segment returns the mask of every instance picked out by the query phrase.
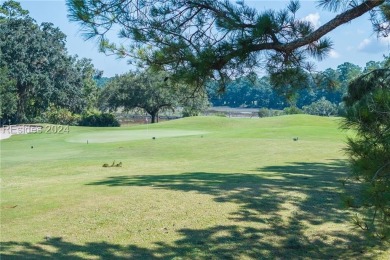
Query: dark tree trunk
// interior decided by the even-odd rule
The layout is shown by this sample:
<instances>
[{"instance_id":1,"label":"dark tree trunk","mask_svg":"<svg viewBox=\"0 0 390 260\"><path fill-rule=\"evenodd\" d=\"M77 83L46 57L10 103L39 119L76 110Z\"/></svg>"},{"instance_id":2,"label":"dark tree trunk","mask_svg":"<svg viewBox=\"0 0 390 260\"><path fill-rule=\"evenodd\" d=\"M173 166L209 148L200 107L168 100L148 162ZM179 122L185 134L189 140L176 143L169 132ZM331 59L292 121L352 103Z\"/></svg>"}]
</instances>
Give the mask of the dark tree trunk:
<instances>
[{"instance_id":1,"label":"dark tree trunk","mask_svg":"<svg viewBox=\"0 0 390 260\"><path fill-rule=\"evenodd\" d=\"M28 106L29 95L28 93L31 88L18 82L17 88L18 98L17 108L16 113L13 119L14 119L14 123L24 123L26 122L28 117L26 114Z\"/></svg>"},{"instance_id":2,"label":"dark tree trunk","mask_svg":"<svg viewBox=\"0 0 390 260\"><path fill-rule=\"evenodd\" d=\"M151 116L151 122L152 124L157 122L156 121L157 112L151 112L149 113Z\"/></svg>"},{"instance_id":3,"label":"dark tree trunk","mask_svg":"<svg viewBox=\"0 0 390 260\"><path fill-rule=\"evenodd\" d=\"M26 95L24 94L20 95L19 94L19 99L18 101L16 114L14 118L15 122L12 123L22 123L26 121L25 104L26 106L27 100Z\"/></svg>"}]
</instances>

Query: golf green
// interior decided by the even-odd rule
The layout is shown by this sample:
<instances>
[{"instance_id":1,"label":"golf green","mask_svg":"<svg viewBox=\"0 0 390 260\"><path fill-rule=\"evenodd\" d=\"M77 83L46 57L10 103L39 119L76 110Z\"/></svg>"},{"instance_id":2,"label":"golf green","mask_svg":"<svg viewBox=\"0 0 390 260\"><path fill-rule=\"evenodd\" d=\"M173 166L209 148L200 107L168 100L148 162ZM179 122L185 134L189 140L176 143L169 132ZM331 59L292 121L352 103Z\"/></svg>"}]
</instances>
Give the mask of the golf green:
<instances>
[{"instance_id":1,"label":"golf green","mask_svg":"<svg viewBox=\"0 0 390 260\"><path fill-rule=\"evenodd\" d=\"M186 136L201 135L208 133L204 131L181 130L159 129L145 129L143 130L118 130L100 131L85 133L78 134L66 139L67 142L78 143L102 143L117 142L148 139Z\"/></svg>"}]
</instances>

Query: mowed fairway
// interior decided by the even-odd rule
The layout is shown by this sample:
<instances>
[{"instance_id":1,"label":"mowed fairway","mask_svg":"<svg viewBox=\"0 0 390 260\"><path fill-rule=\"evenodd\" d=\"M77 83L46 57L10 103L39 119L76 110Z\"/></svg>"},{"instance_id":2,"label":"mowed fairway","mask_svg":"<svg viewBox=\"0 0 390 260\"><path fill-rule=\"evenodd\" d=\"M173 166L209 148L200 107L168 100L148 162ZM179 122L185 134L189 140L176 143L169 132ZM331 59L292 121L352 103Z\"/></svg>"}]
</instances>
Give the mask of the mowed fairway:
<instances>
[{"instance_id":1,"label":"mowed fairway","mask_svg":"<svg viewBox=\"0 0 390 260\"><path fill-rule=\"evenodd\" d=\"M347 175L346 158L342 151L347 133L338 129L339 119L299 115L257 119L234 119L218 117L199 117L182 119L153 125L122 128L96 128L70 127L70 134L35 134L14 136L1 142L1 259L15 258L56 259L307 259L389 259L389 245L378 246L372 238L368 240L351 224L352 213L341 206L342 181ZM101 167L105 163L110 164L122 162L122 167Z\"/></svg>"}]
</instances>

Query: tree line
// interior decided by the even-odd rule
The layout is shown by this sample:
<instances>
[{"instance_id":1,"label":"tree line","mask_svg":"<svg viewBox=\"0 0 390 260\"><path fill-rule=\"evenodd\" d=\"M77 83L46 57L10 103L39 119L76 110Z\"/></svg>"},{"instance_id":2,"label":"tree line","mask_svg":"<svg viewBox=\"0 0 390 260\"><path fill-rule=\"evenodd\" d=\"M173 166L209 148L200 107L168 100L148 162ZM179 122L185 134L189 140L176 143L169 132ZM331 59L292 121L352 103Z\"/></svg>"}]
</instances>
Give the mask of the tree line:
<instances>
[{"instance_id":1,"label":"tree line","mask_svg":"<svg viewBox=\"0 0 390 260\"><path fill-rule=\"evenodd\" d=\"M90 60L69 55L66 48L66 35L52 24L46 22L39 24L29 16L28 11L22 9L19 3L12 1L6 1L0 7L0 90L2 98L0 109L0 115L2 123L44 122L61 123L73 123L79 120L82 113L96 107L97 87L94 79L100 77L102 72L95 69Z\"/></svg>"},{"instance_id":2,"label":"tree line","mask_svg":"<svg viewBox=\"0 0 390 260\"><path fill-rule=\"evenodd\" d=\"M338 115L343 116L345 112L343 101L343 97L347 95L348 84L354 79L365 72L380 68L384 62L368 61L364 68L346 61L335 69L329 68L320 72L308 73L308 81L307 85L302 85L293 88L293 91L284 89L279 89L273 85L269 75L260 77L254 73L244 77L233 80L227 84L225 88L221 90L219 83L209 84L207 88L210 102L214 106L244 107L249 108L260 108L274 110L280 110L293 111L311 114L322 115Z\"/></svg>"}]
</instances>

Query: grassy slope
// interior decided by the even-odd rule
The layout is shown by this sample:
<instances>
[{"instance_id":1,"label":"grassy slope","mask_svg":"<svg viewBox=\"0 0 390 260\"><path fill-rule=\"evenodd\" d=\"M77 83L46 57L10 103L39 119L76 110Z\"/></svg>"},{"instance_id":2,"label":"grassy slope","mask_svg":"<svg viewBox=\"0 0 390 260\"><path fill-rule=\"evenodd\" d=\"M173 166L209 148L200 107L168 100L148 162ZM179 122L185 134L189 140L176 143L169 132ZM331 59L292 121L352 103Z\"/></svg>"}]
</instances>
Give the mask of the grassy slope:
<instances>
[{"instance_id":1,"label":"grassy slope","mask_svg":"<svg viewBox=\"0 0 390 260\"><path fill-rule=\"evenodd\" d=\"M237 119L206 117L190 118L149 126L149 131L168 130L204 131L209 133L201 135L89 144L66 142L72 138L109 130L114 137L122 135L124 128L107 129L71 127L69 134L58 135L38 134L17 136L1 141L1 225L2 257L27 255L41 259L45 256L52 257L114 258L118 256L141 258L255 258L360 258L385 257L384 249L367 244L349 222L351 213L340 207L340 181L347 175L342 149L346 133L337 129L338 119L299 115L258 119ZM114 161L123 163L123 168L102 168L102 164ZM128 130L145 130L145 126L136 126ZM293 143L292 138L298 136L300 141Z\"/></svg>"}]
</instances>

